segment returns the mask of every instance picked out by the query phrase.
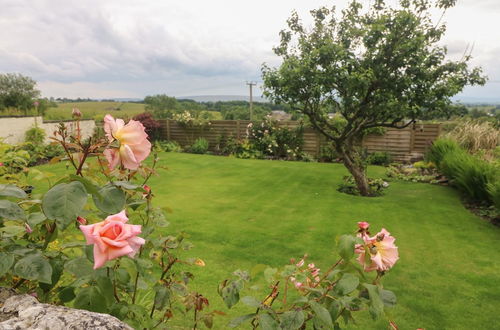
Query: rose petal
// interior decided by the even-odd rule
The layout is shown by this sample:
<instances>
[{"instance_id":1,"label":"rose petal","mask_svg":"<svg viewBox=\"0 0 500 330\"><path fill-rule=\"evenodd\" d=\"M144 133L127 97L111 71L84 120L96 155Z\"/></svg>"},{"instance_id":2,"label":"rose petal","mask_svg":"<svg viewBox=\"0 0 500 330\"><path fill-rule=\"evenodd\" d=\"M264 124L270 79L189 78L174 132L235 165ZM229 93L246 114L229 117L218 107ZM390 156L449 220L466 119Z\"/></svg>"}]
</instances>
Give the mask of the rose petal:
<instances>
[{"instance_id":1,"label":"rose petal","mask_svg":"<svg viewBox=\"0 0 500 330\"><path fill-rule=\"evenodd\" d=\"M83 233L86 240L87 245L93 244L94 243L94 239L92 235L95 224L90 224L92 225L80 225L79 227L82 232Z\"/></svg>"},{"instance_id":2,"label":"rose petal","mask_svg":"<svg viewBox=\"0 0 500 330\"><path fill-rule=\"evenodd\" d=\"M100 250L97 245L94 245L94 250L93 248L94 255L94 265L93 269L96 269L101 267L104 266L108 259L107 257L107 253Z\"/></svg>"},{"instance_id":3,"label":"rose petal","mask_svg":"<svg viewBox=\"0 0 500 330\"><path fill-rule=\"evenodd\" d=\"M107 160L108 162L108 166L111 171L113 169L119 164L120 160L119 153L117 149L113 149L109 148L105 150L104 150L103 154Z\"/></svg>"},{"instance_id":4,"label":"rose petal","mask_svg":"<svg viewBox=\"0 0 500 330\"><path fill-rule=\"evenodd\" d=\"M118 222L126 223L128 220L125 210L122 210L122 211L116 214L108 216L105 220L106 223L112 221L120 221Z\"/></svg>"},{"instance_id":5,"label":"rose petal","mask_svg":"<svg viewBox=\"0 0 500 330\"><path fill-rule=\"evenodd\" d=\"M134 252L132 248L127 244L122 247L116 247L118 248L113 247L109 247L108 252L108 260L110 260L118 258L125 255L129 255L129 254Z\"/></svg>"},{"instance_id":6,"label":"rose petal","mask_svg":"<svg viewBox=\"0 0 500 330\"><path fill-rule=\"evenodd\" d=\"M141 143L146 140L148 136L142 123L134 120L130 120L127 124L120 129L115 136L120 142L124 144L128 144L132 145Z\"/></svg>"},{"instance_id":7,"label":"rose petal","mask_svg":"<svg viewBox=\"0 0 500 330\"><path fill-rule=\"evenodd\" d=\"M135 157L135 156L132 150L129 145L123 144L120 147L119 151L120 155L120 159L124 167L131 170L136 170L139 166L140 164Z\"/></svg>"}]
</instances>

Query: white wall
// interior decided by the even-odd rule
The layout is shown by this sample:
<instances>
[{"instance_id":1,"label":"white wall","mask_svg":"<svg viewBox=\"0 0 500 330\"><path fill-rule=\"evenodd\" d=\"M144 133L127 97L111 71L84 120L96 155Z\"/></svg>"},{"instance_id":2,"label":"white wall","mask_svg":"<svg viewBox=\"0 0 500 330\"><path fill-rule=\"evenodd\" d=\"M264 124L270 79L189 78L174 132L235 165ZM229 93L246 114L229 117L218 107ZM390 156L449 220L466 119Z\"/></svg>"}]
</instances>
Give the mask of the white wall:
<instances>
[{"instance_id":1,"label":"white wall","mask_svg":"<svg viewBox=\"0 0 500 330\"><path fill-rule=\"evenodd\" d=\"M46 142L48 143L51 141L49 137L53 136L53 132L59 127L59 122L49 123L43 123L42 117L21 117L17 118L9 117L0 117L0 137L5 143L16 144L24 142L24 135L27 130L35 126L35 121L39 127L45 130L46 134ZM81 120L80 125L81 133L84 138L92 135L95 127L95 123L94 120ZM74 122L64 122L70 131L74 131Z\"/></svg>"}]
</instances>

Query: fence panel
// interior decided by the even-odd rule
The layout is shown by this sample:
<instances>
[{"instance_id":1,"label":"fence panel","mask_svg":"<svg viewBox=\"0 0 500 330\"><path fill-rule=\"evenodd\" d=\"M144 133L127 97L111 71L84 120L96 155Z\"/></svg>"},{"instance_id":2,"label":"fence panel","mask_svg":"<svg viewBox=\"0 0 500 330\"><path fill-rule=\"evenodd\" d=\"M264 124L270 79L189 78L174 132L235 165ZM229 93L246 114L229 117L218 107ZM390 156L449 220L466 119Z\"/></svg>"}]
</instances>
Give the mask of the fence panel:
<instances>
[{"instance_id":1,"label":"fence panel","mask_svg":"<svg viewBox=\"0 0 500 330\"><path fill-rule=\"evenodd\" d=\"M385 135L368 135L363 139L362 144L369 152L381 151L390 153L396 161L408 161L413 158L417 158L423 156L431 142L435 140L440 134L440 124L417 124L403 129L387 128ZM202 129L184 127L173 120L160 120L161 128L161 132L160 136L164 139L177 141L183 147L190 145L199 137L203 137L207 139L211 150L216 148L228 138L243 139L247 136L247 126L252 121L244 120L222 120L212 121L208 127ZM322 135L312 128L306 127L304 130L304 140L303 151L314 156L319 156L322 147L330 144ZM279 125L294 128L300 124L296 121L282 121Z\"/></svg>"}]
</instances>

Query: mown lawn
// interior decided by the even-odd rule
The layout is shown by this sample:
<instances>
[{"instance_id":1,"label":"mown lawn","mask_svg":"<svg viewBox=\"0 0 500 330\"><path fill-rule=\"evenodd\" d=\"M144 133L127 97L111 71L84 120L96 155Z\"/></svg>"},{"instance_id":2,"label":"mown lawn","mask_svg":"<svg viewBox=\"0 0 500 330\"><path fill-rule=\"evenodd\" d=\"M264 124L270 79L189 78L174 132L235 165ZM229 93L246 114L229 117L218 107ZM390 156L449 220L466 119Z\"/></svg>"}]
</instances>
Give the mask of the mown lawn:
<instances>
[{"instance_id":1,"label":"mown lawn","mask_svg":"<svg viewBox=\"0 0 500 330\"><path fill-rule=\"evenodd\" d=\"M297 258L306 253L324 270L337 259L334 250L336 236L355 231L357 221L370 221L374 232L383 226L396 237L401 259L385 278L385 287L395 292L398 297L398 304L391 312L392 318L401 329L492 329L500 327L500 229L469 213L462 205L456 192L451 188L417 183L393 182L384 197L362 198L336 192L336 187L346 173L342 165L333 164L248 160L202 155L170 153L161 155L161 165L168 166L168 170L160 170L161 174L150 181L158 205L171 207L169 232L185 231L191 235L190 240L196 246L186 254L199 257L207 263L205 268L191 268L196 277L192 287L210 298L210 307L228 312L216 292L217 284L237 269L250 269L258 263L276 267L286 264L291 257ZM388 323L384 319L372 324L367 313L359 315L357 329L387 329ZM231 320L232 315L217 319L216 328L221 329ZM370 167L369 174L375 177L384 176L384 168ZM237 309L240 314L254 311L243 305ZM64 171L61 165L53 169L60 174Z\"/></svg>"}]
</instances>

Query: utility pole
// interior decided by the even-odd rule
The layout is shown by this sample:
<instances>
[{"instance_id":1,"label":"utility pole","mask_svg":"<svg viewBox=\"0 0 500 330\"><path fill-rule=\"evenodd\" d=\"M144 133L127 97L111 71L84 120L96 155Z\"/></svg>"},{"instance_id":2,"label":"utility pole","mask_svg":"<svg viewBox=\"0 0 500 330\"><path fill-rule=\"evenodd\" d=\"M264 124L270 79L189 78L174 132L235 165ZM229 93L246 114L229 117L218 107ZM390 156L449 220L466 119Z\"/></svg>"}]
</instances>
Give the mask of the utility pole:
<instances>
[{"instance_id":1,"label":"utility pole","mask_svg":"<svg viewBox=\"0 0 500 330\"><path fill-rule=\"evenodd\" d=\"M250 119L252 122L253 118L253 97L252 90L253 86L256 86L256 82L251 82L253 81L248 82L248 80L246 83L249 87L249 92L250 98L249 96L250 110Z\"/></svg>"}]
</instances>

